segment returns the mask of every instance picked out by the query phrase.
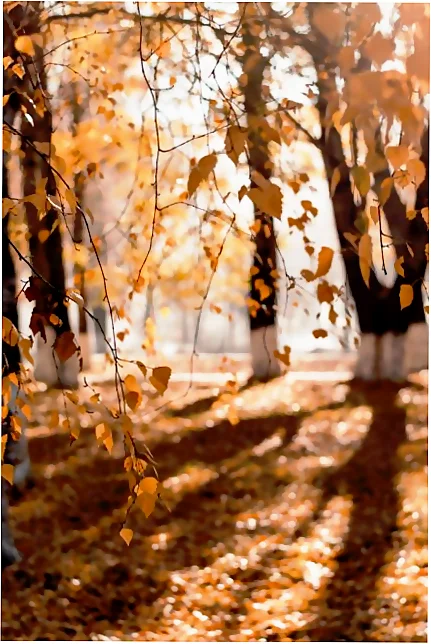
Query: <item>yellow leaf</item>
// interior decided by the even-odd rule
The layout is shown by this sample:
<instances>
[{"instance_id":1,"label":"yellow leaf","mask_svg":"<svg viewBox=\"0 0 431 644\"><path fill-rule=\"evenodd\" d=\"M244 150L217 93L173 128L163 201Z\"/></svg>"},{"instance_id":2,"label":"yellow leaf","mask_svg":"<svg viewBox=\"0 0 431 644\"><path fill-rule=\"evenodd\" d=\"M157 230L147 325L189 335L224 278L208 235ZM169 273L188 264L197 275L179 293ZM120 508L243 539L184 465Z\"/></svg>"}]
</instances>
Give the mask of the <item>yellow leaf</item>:
<instances>
[{"instance_id":1,"label":"yellow leaf","mask_svg":"<svg viewBox=\"0 0 431 644\"><path fill-rule=\"evenodd\" d=\"M128 406L132 411L135 411L138 407L140 403L142 400L142 396L140 392L134 391L128 391L125 395L125 399Z\"/></svg>"},{"instance_id":2,"label":"yellow leaf","mask_svg":"<svg viewBox=\"0 0 431 644\"><path fill-rule=\"evenodd\" d=\"M234 125L229 127L227 131L225 143L226 154L230 158L232 162L236 165L238 164L239 158L245 148L245 144L247 137L247 132L242 130L239 126Z\"/></svg>"},{"instance_id":3,"label":"yellow leaf","mask_svg":"<svg viewBox=\"0 0 431 644\"><path fill-rule=\"evenodd\" d=\"M3 462L8 436L7 434L3 434L1 438L1 459ZM6 407L6 416L8 412L8 410L7 405Z\"/></svg>"},{"instance_id":4,"label":"yellow leaf","mask_svg":"<svg viewBox=\"0 0 431 644\"><path fill-rule=\"evenodd\" d=\"M32 348L33 344L32 340L28 338L21 338L19 342L19 346L22 353L23 357L27 360L33 365L34 361L32 356L30 352L31 347Z\"/></svg>"},{"instance_id":5,"label":"yellow leaf","mask_svg":"<svg viewBox=\"0 0 431 644\"><path fill-rule=\"evenodd\" d=\"M263 279L257 279L255 282L255 286L256 288L259 292L261 300L261 302L266 299L271 295L272 291L272 289L266 284L265 283Z\"/></svg>"},{"instance_id":6,"label":"yellow leaf","mask_svg":"<svg viewBox=\"0 0 431 644\"><path fill-rule=\"evenodd\" d=\"M215 167L217 162L217 157L214 153L209 155L205 156L199 161L197 165L193 167L190 173L188 181L188 192L189 196L192 196L202 181L206 180Z\"/></svg>"},{"instance_id":7,"label":"yellow leaf","mask_svg":"<svg viewBox=\"0 0 431 644\"><path fill-rule=\"evenodd\" d=\"M2 321L2 340L11 346L16 346L19 340L19 335L17 329L9 319L3 316Z\"/></svg>"},{"instance_id":8,"label":"yellow leaf","mask_svg":"<svg viewBox=\"0 0 431 644\"><path fill-rule=\"evenodd\" d=\"M370 216L372 220L375 224L377 224L379 220L379 208L375 206L371 206L370 209Z\"/></svg>"},{"instance_id":9,"label":"yellow leaf","mask_svg":"<svg viewBox=\"0 0 431 644\"><path fill-rule=\"evenodd\" d=\"M392 177L386 177L388 178L384 179L380 187L379 202L382 207L387 201L388 200L392 190L394 181L393 181Z\"/></svg>"},{"instance_id":10,"label":"yellow leaf","mask_svg":"<svg viewBox=\"0 0 431 644\"><path fill-rule=\"evenodd\" d=\"M16 50L20 52L29 56L34 56L35 52L32 40L29 36L19 36L15 41L15 46Z\"/></svg>"},{"instance_id":11,"label":"yellow leaf","mask_svg":"<svg viewBox=\"0 0 431 644\"><path fill-rule=\"evenodd\" d=\"M51 314L49 318L50 323L54 325L55 326L61 326L62 324L62 322L60 318L54 314Z\"/></svg>"},{"instance_id":12,"label":"yellow leaf","mask_svg":"<svg viewBox=\"0 0 431 644\"><path fill-rule=\"evenodd\" d=\"M166 391L171 374L172 371L170 367L157 367L152 370L152 375L149 380L156 390L162 395Z\"/></svg>"},{"instance_id":13,"label":"yellow leaf","mask_svg":"<svg viewBox=\"0 0 431 644\"><path fill-rule=\"evenodd\" d=\"M10 484L11 485L13 485L14 473L14 466L10 464L3 464L1 469L1 473L2 477L6 479Z\"/></svg>"},{"instance_id":14,"label":"yellow leaf","mask_svg":"<svg viewBox=\"0 0 431 644\"><path fill-rule=\"evenodd\" d=\"M355 186L361 195L365 197L368 193L370 189L370 175L368 170L364 167L360 166L356 166L351 170L354 181Z\"/></svg>"},{"instance_id":15,"label":"yellow leaf","mask_svg":"<svg viewBox=\"0 0 431 644\"><path fill-rule=\"evenodd\" d=\"M403 256L398 258L397 259L394 264L395 271L402 277L406 276L405 275L403 266L402 266L404 262L404 258Z\"/></svg>"},{"instance_id":16,"label":"yellow leaf","mask_svg":"<svg viewBox=\"0 0 431 644\"><path fill-rule=\"evenodd\" d=\"M252 201L257 209L259 211L277 219L281 219L282 209L282 193L280 187L265 179L260 188L253 188L248 191L248 196Z\"/></svg>"},{"instance_id":17,"label":"yellow leaf","mask_svg":"<svg viewBox=\"0 0 431 644\"><path fill-rule=\"evenodd\" d=\"M144 377L146 377L147 373L147 369L145 365L140 361L137 361L136 364L140 370Z\"/></svg>"},{"instance_id":18,"label":"yellow leaf","mask_svg":"<svg viewBox=\"0 0 431 644\"><path fill-rule=\"evenodd\" d=\"M411 159L407 164L407 171L410 177L411 182L417 187L424 181L426 174L426 168L424 163L419 159Z\"/></svg>"},{"instance_id":19,"label":"yellow leaf","mask_svg":"<svg viewBox=\"0 0 431 644\"><path fill-rule=\"evenodd\" d=\"M157 496L146 493L144 493L137 497L136 504L141 508L147 518L148 518L153 511L155 506Z\"/></svg>"},{"instance_id":20,"label":"yellow leaf","mask_svg":"<svg viewBox=\"0 0 431 644\"><path fill-rule=\"evenodd\" d=\"M3 57L3 63L4 69L6 69L14 62L12 57L8 56L4 56L6 57Z\"/></svg>"},{"instance_id":21,"label":"yellow leaf","mask_svg":"<svg viewBox=\"0 0 431 644\"><path fill-rule=\"evenodd\" d=\"M412 303L414 294L412 286L408 284L403 284L400 288L400 299L401 309L403 309L407 307Z\"/></svg>"},{"instance_id":22,"label":"yellow leaf","mask_svg":"<svg viewBox=\"0 0 431 644\"><path fill-rule=\"evenodd\" d=\"M112 432L109 426L108 427L105 423L101 423L96 426L95 431L97 440L99 444L103 444L111 455L112 452L113 444Z\"/></svg>"},{"instance_id":23,"label":"yellow leaf","mask_svg":"<svg viewBox=\"0 0 431 644\"><path fill-rule=\"evenodd\" d=\"M314 278L322 277L327 274L331 267L332 262L334 254L334 252L331 248L327 247L322 247L319 253L318 260L318 266Z\"/></svg>"},{"instance_id":24,"label":"yellow leaf","mask_svg":"<svg viewBox=\"0 0 431 644\"><path fill-rule=\"evenodd\" d=\"M406 217L408 220L412 220L415 219L417 213L416 210L408 210L406 213Z\"/></svg>"},{"instance_id":25,"label":"yellow leaf","mask_svg":"<svg viewBox=\"0 0 431 644\"><path fill-rule=\"evenodd\" d=\"M46 230L40 230L38 234L38 238L41 243L44 243L48 239L50 235L50 231Z\"/></svg>"},{"instance_id":26,"label":"yellow leaf","mask_svg":"<svg viewBox=\"0 0 431 644\"><path fill-rule=\"evenodd\" d=\"M133 530L127 528L123 528L120 532L120 536L125 542L129 547L131 541L133 537Z\"/></svg>"},{"instance_id":27,"label":"yellow leaf","mask_svg":"<svg viewBox=\"0 0 431 644\"><path fill-rule=\"evenodd\" d=\"M138 497L141 493L146 493L150 495L155 495L157 490L158 482L156 478L152 477L146 477L140 481L137 492Z\"/></svg>"},{"instance_id":28,"label":"yellow leaf","mask_svg":"<svg viewBox=\"0 0 431 644\"><path fill-rule=\"evenodd\" d=\"M369 281L372 262L372 243L370 235L366 233L361 236L359 243L359 251L360 268L362 276L364 280L369 288Z\"/></svg>"},{"instance_id":29,"label":"yellow leaf","mask_svg":"<svg viewBox=\"0 0 431 644\"><path fill-rule=\"evenodd\" d=\"M408 160L409 156L409 149L405 146L388 146L386 149L386 156L390 164L393 166L394 170L398 170L401 166L406 164Z\"/></svg>"},{"instance_id":30,"label":"yellow leaf","mask_svg":"<svg viewBox=\"0 0 431 644\"><path fill-rule=\"evenodd\" d=\"M332 175L331 180L330 192L332 197L334 196L336 189L341 178L341 173L338 167L336 167Z\"/></svg>"},{"instance_id":31,"label":"yellow leaf","mask_svg":"<svg viewBox=\"0 0 431 644\"><path fill-rule=\"evenodd\" d=\"M127 391L140 392L141 390L140 386L137 381L134 375L129 374L125 377L124 382L125 388L126 386Z\"/></svg>"},{"instance_id":32,"label":"yellow leaf","mask_svg":"<svg viewBox=\"0 0 431 644\"><path fill-rule=\"evenodd\" d=\"M427 207L421 209L421 214L423 218L427 225L428 227L429 225L429 208Z\"/></svg>"}]
</instances>

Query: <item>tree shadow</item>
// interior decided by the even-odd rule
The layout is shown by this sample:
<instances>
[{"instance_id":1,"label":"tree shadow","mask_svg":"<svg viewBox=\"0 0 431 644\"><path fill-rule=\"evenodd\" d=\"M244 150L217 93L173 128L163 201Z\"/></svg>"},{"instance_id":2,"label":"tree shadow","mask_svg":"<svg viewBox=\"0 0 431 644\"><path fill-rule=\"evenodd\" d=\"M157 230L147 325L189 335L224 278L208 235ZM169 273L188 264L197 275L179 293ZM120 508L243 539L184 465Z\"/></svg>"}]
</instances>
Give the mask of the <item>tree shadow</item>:
<instances>
[{"instance_id":1,"label":"tree shadow","mask_svg":"<svg viewBox=\"0 0 431 644\"><path fill-rule=\"evenodd\" d=\"M353 505L350 516L349 529L344 541L343 548L336 560L337 568L325 590L319 616L314 622L303 629L289 634L290 639L298 639L306 636L309 641L356 641L357 633L363 633L364 641L370 639L366 636L372 626L373 616L370 611L377 594L377 583L388 551L397 546L397 518L400 507L396 479L400 469L397 460L397 450L407 438L405 410L397 404L397 396L401 387L391 383L365 387L360 390L356 387L351 390L349 397L355 399L360 394L372 409L373 419L362 445L342 467L332 472L323 483L321 499L313 515L296 533L296 537L306 534L314 522L318 521L329 501L337 495L350 496ZM362 595L358 597L359 588L364 589Z\"/></svg>"}]
</instances>

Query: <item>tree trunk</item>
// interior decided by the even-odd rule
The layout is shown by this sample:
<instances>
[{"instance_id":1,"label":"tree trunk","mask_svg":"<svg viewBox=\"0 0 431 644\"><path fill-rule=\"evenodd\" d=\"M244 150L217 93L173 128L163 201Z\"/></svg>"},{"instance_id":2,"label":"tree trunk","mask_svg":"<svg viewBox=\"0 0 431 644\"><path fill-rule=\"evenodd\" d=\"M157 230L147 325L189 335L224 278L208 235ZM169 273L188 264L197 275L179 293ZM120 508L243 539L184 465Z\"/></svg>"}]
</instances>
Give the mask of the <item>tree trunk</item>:
<instances>
[{"instance_id":1,"label":"tree trunk","mask_svg":"<svg viewBox=\"0 0 431 644\"><path fill-rule=\"evenodd\" d=\"M255 247L250 279L250 297L252 302L250 315L251 347L253 376L262 381L280 375L280 366L273 353L277 348L276 308L276 243L272 218L265 214L255 206L254 210L255 228ZM257 173L266 180L270 180L272 168L267 137L265 137L263 128L266 111L264 96L264 74L270 62L260 52L261 41L253 30L257 27L248 20L243 27L243 42L245 50L242 60L244 74L247 78L244 85L244 106L247 119L249 159L249 165L251 177L250 189L258 187L254 178Z\"/></svg>"},{"instance_id":2,"label":"tree trunk","mask_svg":"<svg viewBox=\"0 0 431 644\"><path fill-rule=\"evenodd\" d=\"M355 373L356 377L367 380L372 380L380 377L378 359L377 359L379 339L386 331L388 322L382 300L383 290L374 272L371 268L369 286L365 284L360 268L359 256L346 236L350 234L357 236L358 230L355 225L361 219L363 207L355 203L350 180L350 171L345 159L340 135L333 125L328 122L327 109L332 96L336 93L335 75L327 72L326 65L315 61L318 76L319 98L317 104L320 117L321 131L320 142L328 184L332 186L335 170L339 172L339 181L332 189L332 202L336 227L349 287L356 306L361 337Z\"/></svg>"},{"instance_id":3,"label":"tree trunk","mask_svg":"<svg viewBox=\"0 0 431 644\"><path fill-rule=\"evenodd\" d=\"M65 301L65 279L60 222L57 210L51 205L49 198L56 200L56 184L54 175L50 167L52 123L52 116L49 110L46 73L43 63L43 50L35 45L35 62L28 65L29 70L33 71L36 83L35 102L41 109L32 111L33 124L23 117L21 126L22 138L21 145L23 153L22 167L23 175L23 192L25 197L37 194L44 194L48 197L45 201L46 214L40 219L40 207L30 202L26 202L26 214L30 237L29 245L33 268L53 286L39 281L39 292L36 298L33 315L40 314L47 322L52 314L58 317L61 323L55 326L49 324L45 325L46 341L37 333L38 350L35 363L35 377L49 386L58 386L76 388L78 384L79 363L76 353L65 362L60 362L53 348L56 338L70 329L68 310ZM35 33L39 31L39 24L34 29Z\"/></svg>"}]
</instances>

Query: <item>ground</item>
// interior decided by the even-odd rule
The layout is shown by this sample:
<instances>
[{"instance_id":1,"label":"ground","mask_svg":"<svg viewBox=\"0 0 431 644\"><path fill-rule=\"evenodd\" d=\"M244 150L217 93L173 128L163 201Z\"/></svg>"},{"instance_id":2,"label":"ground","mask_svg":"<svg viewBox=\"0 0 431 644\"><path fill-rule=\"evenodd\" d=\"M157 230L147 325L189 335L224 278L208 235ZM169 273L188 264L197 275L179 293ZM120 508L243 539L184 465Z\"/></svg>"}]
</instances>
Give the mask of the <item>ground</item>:
<instances>
[{"instance_id":1,"label":"ground","mask_svg":"<svg viewBox=\"0 0 431 644\"><path fill-rule=\"evenodd\" d=\"M149 401L145 416L136 414L135 432L151 449L163 487L163 499L149 519L135 512L132 517L134 536L129 548L119 536L128 491L120 440L111 455L96 443L93 429L83 427L79 439L71 445L67 431L47 429L48 415L62 404L61 394L39 394L29 435L37 485L12 507L12 523L23 561L3 574L2 639L19 640L254 641L426 641L427 521L427 393L424 377L401 387L389 384L360 386L336 375L321 377L317 361L296 367L296 373L267 384L250 385L217 401L218 387L194 385L186 395L182 384L174 381L169 390L172 401L157 413L150 410L161 401ZM108 380L99 387L106 401L115 402L113 385Z\"/></svg>"}]
</instances>

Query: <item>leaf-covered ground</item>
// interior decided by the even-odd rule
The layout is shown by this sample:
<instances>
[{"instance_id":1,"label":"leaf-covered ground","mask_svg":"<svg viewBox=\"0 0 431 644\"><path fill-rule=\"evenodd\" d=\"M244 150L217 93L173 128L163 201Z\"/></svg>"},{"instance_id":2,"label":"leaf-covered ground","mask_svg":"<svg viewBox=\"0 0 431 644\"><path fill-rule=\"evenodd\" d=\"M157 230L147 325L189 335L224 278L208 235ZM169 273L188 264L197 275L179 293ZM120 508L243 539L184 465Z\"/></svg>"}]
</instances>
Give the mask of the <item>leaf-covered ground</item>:
<instances>
[{"instance_id":1,"label":"leaf-covered ground","mask_svg":"<svg viewBox=\"0 0 431 644\"><path fill-rule=\"evenodd\" d=\"M217 389L196 387L186 397L177 399L148 426L134 424L157 460L164 500L148 520L138 512L133 513L134 538L128 548L119 535L128 489L120 440L111 456L96 444L93 430L85 429L71 447L67 432L47 429L49 413L62 403L56 394L39 395L30 432L30 449L35 467L36 484L12 509L13 526L24 561L3 574L2 639L7 640L44 640L239 641L426 641L427 519L427 392L423 381L401 387L391 385L361 387L346 383L280 380L264 385L253 385L213 403ZM114 403L114 388L105 382L102 395Z\"/></svg>"}]
</instances>

